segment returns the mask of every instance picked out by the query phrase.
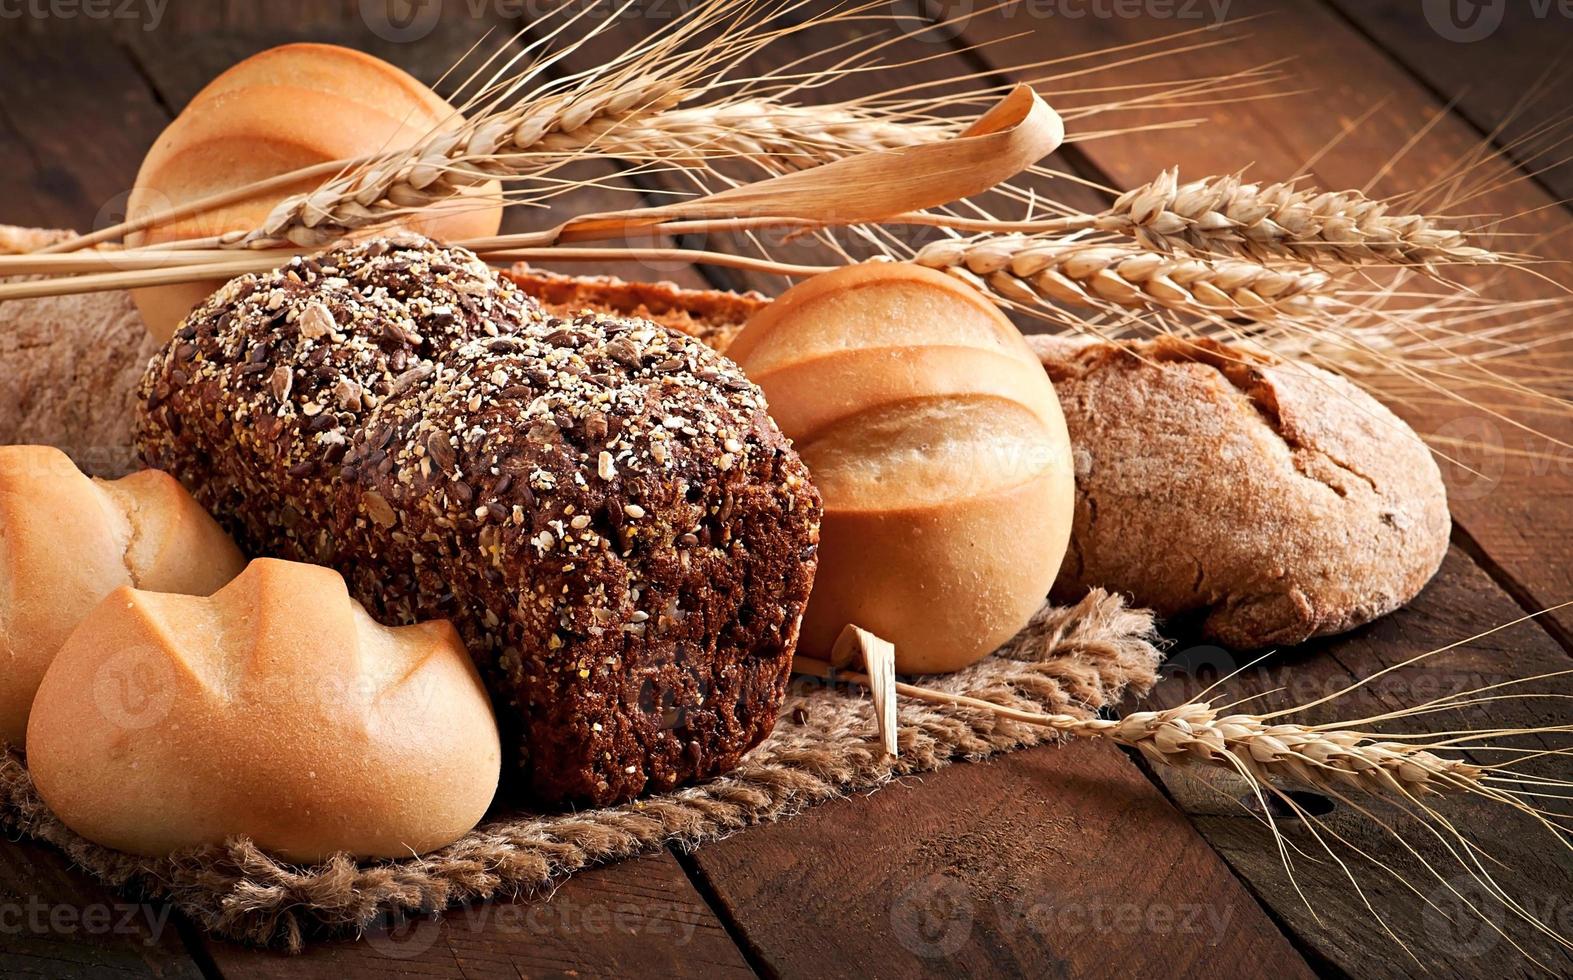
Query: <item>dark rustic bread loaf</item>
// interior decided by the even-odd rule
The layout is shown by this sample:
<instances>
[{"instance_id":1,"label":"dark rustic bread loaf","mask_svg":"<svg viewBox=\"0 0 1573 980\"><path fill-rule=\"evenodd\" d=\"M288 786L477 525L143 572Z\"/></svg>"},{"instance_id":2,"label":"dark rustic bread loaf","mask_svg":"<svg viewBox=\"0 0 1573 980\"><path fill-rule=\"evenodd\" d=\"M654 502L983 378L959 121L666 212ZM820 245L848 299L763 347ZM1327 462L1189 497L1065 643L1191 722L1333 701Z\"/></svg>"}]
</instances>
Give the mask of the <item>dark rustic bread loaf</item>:
<instances>
[{"instance_id":1,"label":"dark rustic bread loaf","mask_svg":"<svg viewBox=\"0 0 1573 980\"><path fill-rule=\"evenodd\" d=\"M343 572L354 594L386 622L451 617L483 670L529 793L541 801L601 804L721 773L769 732L779 707L815 565L820 507L805 469L767 416L761 395L732 364L694 339L642 320L592 313L558 320L467 252L405 237L364 243L230 283L193 312L144 378L140 447L150 464L173 472L256 552L329 564Z\"/></svg>"},{"instance_id":2,"label":"dark rustic bread loaf","mask_svg":"<svg viewBox=\"0 0 1573 980\"><path fill-rule=\"evenodd\" d=\"M1329 372L1209 341L1166 338L1120 345L1061 337L1031 337L1060 397L1071 438L1076 472L1076 508L1070 547L1053 593L1058 598L1078 596L1094 585L1122 592L1165 616L1197 612L1205 635L1240 650L1292 643L1353 628L1408 603L1435 573L1448 549L1450 523L1442 477L1425 444L1406 424L1355 385Z\"/></svg>"}]
</instances>

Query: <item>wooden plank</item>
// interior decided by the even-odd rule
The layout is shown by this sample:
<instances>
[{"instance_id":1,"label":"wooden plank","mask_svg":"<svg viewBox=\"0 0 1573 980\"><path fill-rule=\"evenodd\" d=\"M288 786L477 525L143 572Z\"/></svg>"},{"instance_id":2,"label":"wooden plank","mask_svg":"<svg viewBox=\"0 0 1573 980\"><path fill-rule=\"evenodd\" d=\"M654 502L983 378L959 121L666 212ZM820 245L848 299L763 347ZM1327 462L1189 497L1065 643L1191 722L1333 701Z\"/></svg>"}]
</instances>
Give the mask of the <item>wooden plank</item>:
<instances>
[{"instance_id":1,"label":"wooden plank","mask_svg":"<svg viewBox=\"0 0 1573 980\"><path fill-rule=\"evenodd\" d=\"M1343 128L1354 128L1312 168L1317 184L1334 188L1362 186L1411 135L1422 132L1439 105L1334 15L1305 4L1242 2L1230 8L1234 15L1272 14L1251 23L1241 44L1160 63L1127 66L1117 73L1125 83L1237 69L1292 53L1321 90L1306 98L1215 108L1200 131L1148 134L1087 144L1086 157L1121 187L1142 183L1164 165L1179 163L1185 176L1226 173L1252 162L1252 175L1268 180L1293 174ZM1331 968L1361 975L1412 975L1417 966L1397 952L1332 868L1299 865L1313 916L1278 863L1271 836L1230 802L1223 810L1183 775L1164 774L1165 784L1202 831L1305 947L1326 958ZM1505 451L1474 460L1499 478L1485 484L1453 471L1453 507L1466 539L1492 557L1495 572L1525 606L1543 607L1573 595L1570 554L1561 530L1569 521L1569 474L1562 464L1510 456L1523 442L1510 433L1501 440ZM1344 676L1366 677L1398 656L1456 640L1520 614L1520 609L1475 567L1455 552L1443 577L1415 606L1348 638L1291 652L1284 668L1229 683L1229 694L1247 694L1285 683L1292 692L1321 691ZM1507 943L1451 926L1445 915L1423 915L1424 902L1392 884L1376 882L1372 899L1433 972L1487 977L1500 971L1535 972ZM1535 623L1424 668L1394 675L1386 704L1409 703L1474 672L1490 677L1522 676L1566 667L1566 657ZM1573 874L1564 864L1484 808L1467 803L1457 808L1461 820L1525 877L1523 890L1542 913L1560 908ZM1127 43L1183 27L1134 19L1060 20L1028 41L1004 41L983 53L1000 63ZM1389 192L1422 186L1454 158L1473 149L1477 135L1457 119L1443 118L1381 188ZM1335 826L1379 859L1418 881L1427 880L1412 856L1353 814L1337 814ZM1422 431L1502 433L1490 421L1463 411L1410 411ZM1552 203L1536 189L1520 184L1471 203L1468 209L1516 213ZM1541 234L1565 228L1566 215L1553 208L1526 219L1520 226ZM1198 690L1193 678L1161 685L1156 701L1174 704ZM1002 38L1024 26L983 19L967 39ZM1504 284L1513 298L1548 294L1528 277ZM1554 968L1566 969L1558 952L1520 938ZM1354 697L1331 712L1346 716L1371 703ZM1540 715L1523 710L1507 714L1520 724L1536 724ZM1446 892L1432 880L1427 896L1450 908ZM1566 420L1535 418L1566 439ZM1201 654L1230 667L1237 659L1214 649ZM1564 241L1551 241L1544 249L1557 259L1567 255ZM1548 624L1566 639L1566 620ZM1419 850L1436 861L1438 847Z\"/></svg>"},{"instance_id":2,"label":"wooden plank","mask_svg":"<svg viewBox=\"0 0 1573 980\"><path fill-rule=\"evenodd\" d=\"M179 937L178 922L166 906L128 901L103 888L72 867L63 855L47 846L32 841L0 841L0 975L14 977L70 978L115 976L196 979L203 976Z\"/></svg>"},{"instance_id":3,"label":"wooden plank","mask_svg":"<svg viewBox=\"0 0 1573 980\"><path fill-rule=\"evenodd\" d=\"M487 902L434 917L414 919L374 931L358 942L317 943L298 956L262 952L219 941L208 944L214 962L229 980L292 980L297 977L460 977L464 978L590 976L750 977L754 976L736 946L670 854L664 852L575 875L546 899Z\"/></svg>"},{"instance_id":4,"label":"wooden plank","mask_svg":"<svg viewBox=\"0 0 1573 980\"><path fill-rule=\"evenodd\" d=\"M1566 56L1573 39L1573 7L1558 0L1517 0L1509 3L1437 4L1422 6L1409 0L1327 0L1344 16L1423 81L1484 134L1494 134L1494 141L1525 168L1543 172L1538 180L1559 198L1573 200L1573 145L1556 143L1569 135L1566 96L1571 75Z\"/></svg>"},{"instance_id":5,"label":"wooden plank","mask_svg":"<svg viewBox=\"0 0 1573 980\"><path fill-rule=\"evenodd\" d=\"M1372 909L1365 908L1351 885L1298 819L1281 824L1291 844L1321 863L1296 855L1294 883L1285 872L1269 830L1239 803L1247 789L1237 777L1219 772L1160 770L1156 774L1205 835L1306 947L1316 949L1337 970L1360 976L1404 977L1420 974L1467 977L1530 976L1573 971L1570 953L1490 902L1440 840L1410 826L1405 834L1414 851L1396 845L1373 821L1337 801L1318 798L1333 810L1324 817L1332 831L1353 847L1338 846L1339 857L1356 871ZM1252 710L1284 708L1336 693L1355 681L1472 634L1484 623L1509 622L1519 614L1516 607L1465 554L1454 548L1438 577L1411 607L1346 637L1284 652L1255 667L1214 647L1191 647L1176 654L1154 700L1164 706L1182 704L1236 668L1246 668L1210 696L1218 703L1274 691ZM1566 669L1566 655L1535 623L1525 623L1409 667L1398 668L1353 694L1289 720L1315 724L1389 711L1516 678ZM1531 822L1491 804L1466 799L1437 803L1436 807L1499 862L1492 870L1499 883L1549 928L1567 933L1567 896L1573 893L1573 858ZM1392 730L1443 731L1461 728L1566 724L1566 708L1549 701L1493 704L1399 723ZM1505 928L1503 937L1474 917L1443 882L1450 882ZM1356 855L1355 847L1367 852L1417 885L1418 895ZM1544 759L1535 773L1573 779L1573 761ZM1534 685L1533 691L1573 696L1573 683L1563 678ZM1413 953L1412 958L1376 924L1378 913ZM1538 961L1538 965L1514 951L1515 942ZM1427 872L1421 857L1442 873Z\"/></svg>"},{"instance_id":6,"label":"wooden plank","mask_svg":"<svg viewBox=\"0 0 1573 980\"><path fill-rule=\"evenodd\" d=\"M1083 84L1144 82L1239 70L1292 55L1304 82L1317 87L1310 95L1192 110L1206 119L1199 128L1099 140L1081 146L1086 158L1119 187L1148 181L1163 167L1178 164L1184 177L1229 173L1248 165L1252 176L1266 180L1288 178L1314 157L1312 180L1324 188L1363 187L1412 138L1417 144L1375 189L1385 195L1423 187L1475 150L1480 137L1333 12L1319 5L1270 0L1239 0L1228 8L1232 18L1266 14L1240 30L1239 43L1136 64L1081 80ZM1533 608L1551 607L1573 596L1573 473L1567 450L1530 435L1476 408L1446 402L1395 406L1423 433L1478 441L1484 448L1467 456L1474 472L1445 464L1455 519L1514 596ZM966 41L987 44L979 54L1000 66L1162 37L1190 25L1173 21L1116 17L1044 20L982 16L969 23ZM1507 239L1509 249L1546 238L1535 250L1548 260L1573 260L1566 213L1541 189L1522 182L1498 188L1467 203L1464 211L1519 216L1510 229L1530 237ZM1520 273L1489 286L1491 294L1509 299L1560 298L1559 287ZM1507 408L1565 443L1573 444L1573 415L1529 411L1508 403ZM1573 345L1566 338L1535 353L1540 366L1573 367ZM1573 644L1573 617L1563 610L1546 621L1565 644ZM1455 277L1466 285L1486 282L1494 273L1463 270ZM1037 26L1026 38L1011 36Z\"/></svg>"},{"instance_id":7,"label":"wooden plank","mask_svg":"<svg viewBox=\"0 0 1573 980\"><path fill-rule=\"evenodd\" d=\"M976 764L956 766L886 787L875 794L828 803L795 818L699 849L691 859L736 921L743 939L771 975L785 976L836 975L854 963L869 976L1254 976L1267 961L1281 977L1310 976L1312 972L1178 810L1165 801L1118 751L1106 745L1075 743L1042 747Z\"/></svg>"},{"instance_id":8,"label":"wooden plank","mask_svg":"<svg viewBox=\"0 0 1573 980\"><path fill-rule=\"evenodd\" d=\"M0 34L0 64L5 65L6 87L0 98L0 165L8 177L9 189L0 205L0 223L86 229L120 220L141 156L168 119L123 51L104 37L59 37L35 38L9 33Z\"/></svg>"}]
</instances>

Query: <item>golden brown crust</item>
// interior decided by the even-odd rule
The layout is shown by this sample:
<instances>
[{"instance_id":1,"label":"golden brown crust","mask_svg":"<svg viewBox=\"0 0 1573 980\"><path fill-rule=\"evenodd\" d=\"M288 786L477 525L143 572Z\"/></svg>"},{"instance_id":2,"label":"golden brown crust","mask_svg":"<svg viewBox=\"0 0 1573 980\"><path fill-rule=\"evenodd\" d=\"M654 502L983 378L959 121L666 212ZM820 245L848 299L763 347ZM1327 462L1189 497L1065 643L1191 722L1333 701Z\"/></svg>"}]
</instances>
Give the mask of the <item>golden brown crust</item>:
<instances>
[{"instance_id":1,"label":"golden brown crust","mask_svg":"<svg viewBox=\"0 0 1573 980\"><path fill-rule=\"evenodd\" d=\"M236 279L192 314L144 378L143 453L176 475L259 552L331 565L343 571L353 594L389 622L451 618L487 676L515 760L537 799L600 804L724 772L771 730L815 566L820 505L803 466L764 411L763 398L737 367L693 338L641 320L587 312L566 320L552 317L468 252L411 237L355 244L271 273Z\"/></svg>"},{"instance_id":2,"label":"golden brown crust","mask_svg":"<svg viewBox=\"0 0 1573 980\"><path fill-rule=\"evenodd\" d=\"M91 479L81 473L64 453L49 446L0 445L0 665L0 738L21 748L34 692L61 645L98 601L120 586L131 585L156 591L208 594L229 581L244 565L241 553L209 516L167 475L148 470L111 482Z\"/></svg>"},{"instance_id":3,"label":"golden brown crust","mask_svg":"<svg viewBox=\"0 0 1573 980\"><path fill-rule=\"evenodd\" d=\"M1416 595L1438 568L1448 546L1450 523L1440 472L1423 442L1397 417L1354 385L1331 373L1210 342L1164 338L1124 346L1054 337L1030 337L1057 388L1076 453L1077 506L1071 546L1054 593L1066 597L1096 585L1123 591L1165 616L1205 610L1204 633L1236 649L1288 644L1349 629L1396 609Z\"/></svg>"},{"instance_id":4,"label":"golden brown crust","mask_svg":"<svg viewBox=\"0 0 1573 980\"><path fill-rule=\"evenodd\" d=\"M374 623L331 569L261 558L210 598L119 588L90 612L59 653L40 687L29 726L28 765L40 795L63 823L90 840L126 852L157 857L242 836L285 860L314 864L342 851L361 857L401 858L439 848L467 833L486 812L497 786L500 763L498 732L484 688L459 638L449 623L433 622L390 629Z\"/></svg>"},{"instance_id":5,"label":"golden brown crust","mask_svg":"<svg viewBox=\"0 0 1573 980\"><path fill-rule=\"evenodd\" d=\"M537 269L520 262L503 274L553 314L566 318L586 310L649 320L697 338L723 353L732 339L753 314L770 303L769 298L757 292L736 293L731 291L686 289L669 282L648 283L627 281L611 276L571 276Z\"/></svg>"}]
</instances>

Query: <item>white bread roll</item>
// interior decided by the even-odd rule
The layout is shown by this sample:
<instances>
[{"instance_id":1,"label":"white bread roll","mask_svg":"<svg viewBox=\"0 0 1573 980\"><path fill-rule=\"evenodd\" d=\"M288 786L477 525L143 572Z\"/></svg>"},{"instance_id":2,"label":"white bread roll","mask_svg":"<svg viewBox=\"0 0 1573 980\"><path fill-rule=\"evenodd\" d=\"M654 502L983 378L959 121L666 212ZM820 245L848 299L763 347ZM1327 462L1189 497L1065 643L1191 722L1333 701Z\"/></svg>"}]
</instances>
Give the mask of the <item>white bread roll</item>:
<instances>
[{"instance_id":1,"label":"white bread roll","mask_svg":"<svg viewBox=\"0 0 1573 980\"><path fill-rule=\"evenodd\" d=\"M501 757L498 731L484 687L455 630L445 620L392 629L379 625L351 598L337 572L304 564L260 558L211 599L119 588L91 613L62 648L39 690L29 729L29 768L42 799L67 826L88 839L119 850L153 856L242 835L284 859L313 863L341 850L366 858L409 856L438 848L462 836L483 817L498 784Z\"/></svg>"},{"instance_id":2,"label":"white bread roll","mask_svg":"<svg viewBox=\"0 0 1573 980\"><path fill-rule=\"evenodd\" d=\"M229 537L171 476L149 469L111 482L87 478L61 450L42 446L0 446L0 665L0 737L21 748L35 691L58 648L94 606L114 589L129 584L162 591L210 594L239 573L245 560Z\"/></svg>"},{"instance_id":3,"label":"white bread roll","mask_svg":"<svg viewBox=\"0 0 1573 980\"><path fill-rule=\"evenodd\" d=\"M1052 385L1017 329L982 294L940 273L911 264L873 263L839 269L802 282L753 317L726 351L765 392L771 414L808 466L824 502L819 568L802 628L801 650L827 657L844 626L853 623L895 644L897 669L905 674L956 670L988 654L1020 629L1044 601L1065 552L1073 513L1073 472L1066 426Z\"/></svg>"},{"instance_id":4,"label":"white bread roll","mask_svg":"<svg viewBox=\"0 0 1573 980\"><path fill-rule=\"evenodd\" d=\"M432 90L397 67L370 55L334 45L299 43L272 48L236 64L202 89L159 137L142 163L128 206L130 216L143 216L326 161L349 159L414 145L436 130L457 128L463 118ZM259 226L276 204L288 196L311 191L323 180L319 177L126 236L131 246L201 237ZM479 203L474 197L495 197L499 186L489 182L447 206L407 220L405 227L445 241L495 234L501 223L501 205ZM132 293L152 335L163 343L192 307L222 284L215 281L139 289Z\"/></svg>"}]
</instances>

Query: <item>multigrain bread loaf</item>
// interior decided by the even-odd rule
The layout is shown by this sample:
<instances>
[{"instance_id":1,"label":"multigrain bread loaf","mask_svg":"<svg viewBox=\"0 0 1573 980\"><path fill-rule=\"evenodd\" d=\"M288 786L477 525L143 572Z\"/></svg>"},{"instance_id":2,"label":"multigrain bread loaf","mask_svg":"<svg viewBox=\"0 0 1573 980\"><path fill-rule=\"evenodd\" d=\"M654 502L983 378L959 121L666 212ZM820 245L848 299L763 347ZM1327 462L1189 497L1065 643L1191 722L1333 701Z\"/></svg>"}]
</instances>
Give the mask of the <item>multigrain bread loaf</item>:
<instances>
[{"instance_id":1,"label":"multigrain bread loaf","mask_svg":"<svg viewBox=\"0 0 1573 980\"><path fill-rule=\"evenodd\" d=\"M720 773L769 732L780 704L816 560L820 505L805 470L766 413L762 398L736 367L695 340L646 321L598 314L556 319L466 251L406 238L364 243L232 282L196 310L147 371L140 445L148 459L175 474L257 552L330 564L344 573L352 593L388 623L447 617L456 623L492 690L509 754L536 799L600 804Z\"/></svg>"},{"instance_id":2,"label":"multigrain bread loaf","mask_svg":"<svg viewBox=\"0 0 1573 980\"><path fill-rule=\"evenodd\" d=\"M0 445L21 444L53 445L65 451L86 473L114 478L136 469L131 434L136 381L158 345L148 335L128 292L109 291L76 295L0 302L0 367L5 375L0 387ZM71 232L0 225L0 254L28 252L71 236Z\"/></svg>"},{"instance_id":3,"label":"multigrain bread loaf","mask_svg":"<svg viewBox=\"0 0 1573 980\"><path fill-rule=\"evenodd\" d=\"M450 843L471 829L488 809L499 781L499 736L484 688L452 625L437 621L391 629L378 625L347 594L342 579L328 568L261 558L211 598L120 588L93 609L62 648L39 689L29 728L28 766L39 794L63 823L90 840L129 853L157 856L242 835L284 859L311 863L342 851L361 857L406 858Z\"/></svg>"},{"instance_id":4,"label":"multigrain bread loaf","mask_svg":"<svg viewBox=\"0 0 1573 980\"><path fill-rule=\"evenodd\" d=\"M1076 513L1070 548L1054 593L1063 598L1097 585L1121 591L1163 615L1199 612L1205 634L1235 649L1260 648L1340 632L1395 610L1413 598L1437 570L1448 548L1450 521L1440 472L1426 447L1408 426L1352 383L1325 371L1206 341L1165 338L1123 346L1057 337L1032 337L1063 405L1076 458Z\"/></svg>"},{"instance_id":5,"label":"multigrain bread loaf","mask_svg":"<svg viewBox=\"0 0 1573 980\"><path fill-rule=\"evenodd\" d=\"M0 446L0 667L0 739L22 748L34 694L57 650L85 616L105 596L120 586L205 595L227 583L244 566L241 553L207 513L168 475L155 471L139 472L112 482L87 478L60 450L41 446Z\"/></svg>"}]
</instances>

